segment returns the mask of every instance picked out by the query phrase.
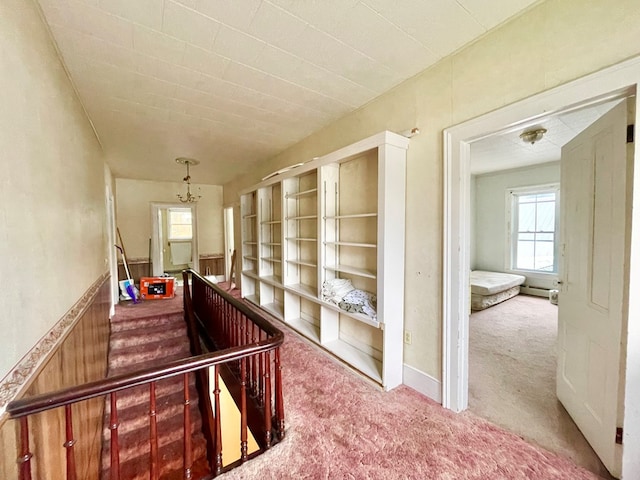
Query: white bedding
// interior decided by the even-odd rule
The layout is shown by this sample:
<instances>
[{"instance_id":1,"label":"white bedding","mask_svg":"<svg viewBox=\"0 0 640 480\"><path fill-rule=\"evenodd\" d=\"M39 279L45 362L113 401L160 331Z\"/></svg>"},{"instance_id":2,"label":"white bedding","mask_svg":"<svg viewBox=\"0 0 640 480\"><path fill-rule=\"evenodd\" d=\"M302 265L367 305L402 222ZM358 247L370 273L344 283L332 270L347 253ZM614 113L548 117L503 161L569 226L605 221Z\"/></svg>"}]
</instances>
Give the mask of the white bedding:
<instances>
[{"instance_id":1,"label":"white bedding","mask_svg":"<svg viewBox=\"0 0 640 480\"><path fill-rule=\"evenodd\" d=\"M512 288L520 285L525 282L526 277L521 275L476 270L471 272L471 293L481 295L492 295Z\"/></svg>"}]
</instances>

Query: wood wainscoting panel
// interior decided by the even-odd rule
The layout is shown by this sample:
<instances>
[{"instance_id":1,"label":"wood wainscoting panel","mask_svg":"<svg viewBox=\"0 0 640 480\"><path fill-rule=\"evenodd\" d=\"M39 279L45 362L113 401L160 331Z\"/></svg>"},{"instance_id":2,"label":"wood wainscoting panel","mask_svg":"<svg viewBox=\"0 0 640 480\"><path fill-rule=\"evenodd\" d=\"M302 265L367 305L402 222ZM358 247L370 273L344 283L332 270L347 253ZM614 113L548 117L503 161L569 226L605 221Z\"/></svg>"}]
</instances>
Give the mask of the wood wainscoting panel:
<instances>
[{"instance_id":1,"label":"wood wainscoting panel","mask_svg":"<svg viewBox=\"0 0 640 480\"><path fill-rule=\"evenodd\" d=\"M110 281L108 275L97 290L96 294L87 299L89 304L81 310L79 317L66 336L62 337L45 363L34 372L29 386L20 398L48 392L106 378L109 335ZM33 479L66 478L66 451L62 445L65 441L65 422L64 407L31 416L29 420L30 450L33 455L32 464ZM75 441L74 450L78 478L94 480L99 480L99 473L104 406L104 397L78 403L72 407L74 437ZM18 429L18 421L7 419L5 415L0 421L0 478L17 479Z\"/></svg>"}]
</instances>

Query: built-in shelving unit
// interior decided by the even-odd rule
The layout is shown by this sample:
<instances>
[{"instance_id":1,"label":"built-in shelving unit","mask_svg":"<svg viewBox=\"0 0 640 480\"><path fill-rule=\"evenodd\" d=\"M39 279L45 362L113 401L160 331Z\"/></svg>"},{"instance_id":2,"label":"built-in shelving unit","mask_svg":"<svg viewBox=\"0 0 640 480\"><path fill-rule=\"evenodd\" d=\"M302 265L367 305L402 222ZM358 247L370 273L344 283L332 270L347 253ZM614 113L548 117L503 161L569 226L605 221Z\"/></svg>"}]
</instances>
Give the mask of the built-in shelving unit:
<instances>
[{"instance_id":1,"label":"built-in shelving unit","mask_svg":"<svg viewBox=\"0 0 640 480\"><path fill-rule=\"evenodd\" d=\"M242 296L257 305L387 389L402 384L402 366L404 307L404 239L406 155L409 139L388 131L373 136L267 180L241 193L242 241ZM377 311L373 314L344 310L348 306L335 304L323 297L322 283L347 278L355 288L377 296Z\"/></svg>"}]
</instances>

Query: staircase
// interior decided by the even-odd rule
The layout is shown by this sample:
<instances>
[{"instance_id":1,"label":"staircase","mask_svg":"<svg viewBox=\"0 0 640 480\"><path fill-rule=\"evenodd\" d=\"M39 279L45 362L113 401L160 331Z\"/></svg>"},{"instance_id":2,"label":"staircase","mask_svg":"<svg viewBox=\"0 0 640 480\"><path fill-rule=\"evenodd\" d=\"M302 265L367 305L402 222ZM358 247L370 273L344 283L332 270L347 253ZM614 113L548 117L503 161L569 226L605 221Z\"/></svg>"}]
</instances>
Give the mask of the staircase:
<instances>
[{"instance_id":1,"label":"staircase","mask_svg":"<svg viewBox=\"0 0 640 480\"><path fill-rule=\"evenodd\" d=\"M115 315L111 321L111 332L109 354L108 377L156 366L170 361L190 357L190 352L181 296L177 295L173 300L149 300L136 305L126 303L117 306ZM121 480L149 479L150 394L148 384L120 392L117 397L118 434ZM184 376L179 376L156 382L156 412L158 439L158 458L159 478L163 480L184 479L183 464L184 434ZM209 468L206 459L206 442L201 430L201 421L194 375L190 373L189 382L193 459L192 478L198 479L208 474ZM110 401L106 398L102 456L101 480L110 480Z\"/></svg>"}]
</instances>

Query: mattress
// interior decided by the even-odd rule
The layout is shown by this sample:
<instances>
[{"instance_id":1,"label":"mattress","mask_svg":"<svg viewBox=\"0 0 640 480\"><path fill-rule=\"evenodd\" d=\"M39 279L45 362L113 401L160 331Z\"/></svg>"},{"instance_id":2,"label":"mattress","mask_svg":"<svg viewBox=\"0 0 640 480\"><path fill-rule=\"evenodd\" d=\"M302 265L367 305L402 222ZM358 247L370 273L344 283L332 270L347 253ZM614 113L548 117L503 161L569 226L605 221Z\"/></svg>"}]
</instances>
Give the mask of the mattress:
<instances>
[{"instance_id":1,"label":"mattress","mask_svg":"<svg viewBox=\"0 0 640 480\"><path fill-rule=\"evenodd\" d=\"M515 286L503 291L489 295L471 294L471 310L476 311L482 310L509 299L519 294L520 290L520 286Z\"/></svg>"},{"instance_id":2,"label":"mattress","mask_svg":"<svg viewBox=\"0 0 640 480\"><path fill-rule=\"evenodd\" d=\"M493 295L520 285L525 281L526 277L521 275L476 270L471 272L471 293L481 295Z\"/></svg>"}]
</instances>

